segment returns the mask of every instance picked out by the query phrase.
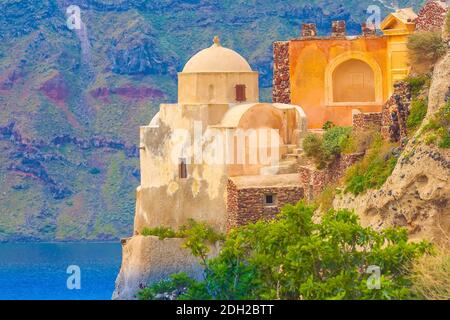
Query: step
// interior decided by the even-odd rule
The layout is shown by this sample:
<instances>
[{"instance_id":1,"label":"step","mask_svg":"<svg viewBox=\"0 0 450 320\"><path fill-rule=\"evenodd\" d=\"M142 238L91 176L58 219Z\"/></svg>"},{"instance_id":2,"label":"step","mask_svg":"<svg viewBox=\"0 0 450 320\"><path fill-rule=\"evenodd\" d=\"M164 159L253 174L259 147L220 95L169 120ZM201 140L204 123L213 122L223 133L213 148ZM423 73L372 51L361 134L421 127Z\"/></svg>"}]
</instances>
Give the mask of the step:
<instances>
[{"instance_id":1,"label":"step","mask_svg":"<svg viewBox=\"0 0 450 320\"><path fill-rule=\"evenodd\" d=\"M293 153L294 149L298 148L299 147L295 144L286 144L285 147L287 148L287 152L285 153Z\"/></svg>"},{"instance_id":2,"label":"step","mask_svg":"<svg viewBox=\"0 0 450 320\"><path fill-rule=\"evenodd\" d=\"M283 174L296 173L297 171L297 162L295 161L282 161L277 165L264 167L260 169L260 174L263 175L274 175Z\"/></svg>"},{"instance_id":3,"label":"step","mask_svg":"<svg viewBox=\"0 0 450 320\"><path fill-rule=\"evenodd\" d=\"M287 153L289 154L284 154L282 158L287 160L290 159L297 159L300 155L301 154L293 153Z\"/></svg>"}]
</instances>

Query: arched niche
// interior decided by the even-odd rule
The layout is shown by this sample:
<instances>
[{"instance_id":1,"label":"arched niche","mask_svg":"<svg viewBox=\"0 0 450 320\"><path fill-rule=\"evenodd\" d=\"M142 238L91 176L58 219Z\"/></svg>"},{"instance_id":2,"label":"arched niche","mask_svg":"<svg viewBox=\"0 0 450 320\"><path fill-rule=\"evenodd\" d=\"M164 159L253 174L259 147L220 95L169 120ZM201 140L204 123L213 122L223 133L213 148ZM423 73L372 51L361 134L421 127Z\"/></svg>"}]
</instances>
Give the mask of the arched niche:
<instances>
[{"instance_id":1,"label":"arched niche","mask_svg":"<svg viewBox=\"0 0 450 320\"><path fill-rule=\"evenodd\" d=\"M376 61L363 53L353 52L342 54L331 61L328 65L325 72L325 84L326 92L325 101L327 106L348 106L371 105L378 105L382 104L382 76L381 69Z\"/></svg>"}]
</instances>

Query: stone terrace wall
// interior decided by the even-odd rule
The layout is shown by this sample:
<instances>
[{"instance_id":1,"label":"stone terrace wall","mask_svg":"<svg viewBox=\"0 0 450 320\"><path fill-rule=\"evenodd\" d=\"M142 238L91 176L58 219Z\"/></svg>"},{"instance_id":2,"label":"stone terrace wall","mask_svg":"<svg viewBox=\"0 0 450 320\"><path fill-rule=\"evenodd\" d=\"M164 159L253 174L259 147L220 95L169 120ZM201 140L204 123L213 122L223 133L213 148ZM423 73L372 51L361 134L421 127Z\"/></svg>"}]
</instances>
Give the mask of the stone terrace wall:
<instances>
[{"instance_id":1,"label":"stone terrace wall","mask_svg":"<svg viewBox=\"0 0 450 320\"><path fill-rule=\"evenodd\" d=\"M314 166L299 166L298 170L300 177L300 182L304 187L306 191L305 198L312 200L322 192L327 185L335 183L343 176L347 168L348 168L362 158L364 154L362 152L357 154L341 155L341 157L336 159L332 164L325 169L321 170L316 169Z\"/></svg>"},{"instance_id":2,"label":"stone terrace wall","mask_svg":"<svg viewBox=\"0 0 450 320\"><path fill-rule=\"evenodd\" d=\"M446 4L444 1L436 0L428 0L419 12L418 17L416 20L416 31L432 31L441 30L444 24L446 12L447 12Z\"/></svg>"},{"instance_id":3,"label":"stone terrace wall","mask_svg":"<svg viewBox=\"0 0 450 320\"><path fill-rule=\"evenodd\" d=\"M274 50L274 61L273 84L273 103L283 103L290 104L291 100L290 99L291 90L290 85L289 55L289 41L283 42L275 42L273 50Z\"/></svg>"},{"instance_id":4,"label":"stone terrace wall","mask_svg":"<svg viewBox=\"0 0 450 320\"><path fill-rule=\"evenodd\" d=\"M381 133L384 139L394 142L398 142L407 136L407 132L406 123L411 102L411 90L409 85L405 82L401 81L394 85L394 91L392 95L382 108L382 122Z\"/></svg>"},{"instance_id":5,"label":"stone terrace wall","mask_svg":"<svg viewBox=\"0 0 450 320\"><path fill-rule=\"evenodd\" d=\"M304 198L304 190L302 186L288 186L266 187L253 187L239 188L230 180L228 180L227 197L227 210L228 214L227 223L227 230L240 226L256 222L262 219L273 219L275 216L285 204L294 204ZM264 201L266 194L276 194L276 206L265 206Z\"/></svg>"},{"instance_id":6,"label":"stone terrace wall","mask_svg":"<svg viewBox=\"0 0 450 320\"><path fill-rule=\"evenodd\" d=\"M382 120L382 113L380 112L375 112L371 113L357 113L353 115L352 124L354 129L362 129L381 128Z\"/></svg>"}]
</instances>

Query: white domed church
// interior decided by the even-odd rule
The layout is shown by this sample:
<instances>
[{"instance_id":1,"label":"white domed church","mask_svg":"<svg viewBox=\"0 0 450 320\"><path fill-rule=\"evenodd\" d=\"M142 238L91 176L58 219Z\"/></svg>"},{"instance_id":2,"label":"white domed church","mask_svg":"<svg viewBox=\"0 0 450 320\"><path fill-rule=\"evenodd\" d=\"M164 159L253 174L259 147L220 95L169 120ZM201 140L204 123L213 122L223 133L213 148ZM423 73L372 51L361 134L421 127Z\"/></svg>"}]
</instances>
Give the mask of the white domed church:
<instances>
[{"instance_id":1,"label":"white domed church","mask_svg":"<svg viewBox=\"0 0 450 320\"><path fill-rule=\"evenodd\" d=\"M201 51L190 59L178 76L178 103L161 105L160 110L148 126L141 127L141 185L138 189L138 198L135 230L139 232L144 227L164 226L177 228L186 223L189 218L207 222L223 232L234 224L227 220L227 187L230 179L254 181L256 186L263 185L263 181L278 180L290 180L285 176L294 173L295 152L307 127L305 115L300 107L294 105L259 103L258 73L252 70L248 62L236 52L222 47L217 36L212 46ZM259 157L262 151L267 151L263 160ZM261 206L266 200L261 197Z\"/></svg>"},{"instance_id":2,"label":"white domed church","mask_svg":"<svg viewBox=\"0 0 450 320\"><path fill-rule=\"evenodd\" d=\"M245 59L235 51L222 47L217 36L212 46L201 51L192 57L178 75L178 102L174 104L162 104L159 111L148 125L140 128L140 154L141 184L138 188L134 228L134 236L124 242L124 256L129 242L144 241L141 235L143 228L169 227L175 230L184 225L191 219L206 223L222 233L234 227L261 219L272 218L285 203L297 203L305 194L296 169L302 137L307 133L306 115L298 105L259 103L258 73L253 70ZM192 266L191 260L170 242L155 240L157 249L150 253L146 278L156 280L171 273L183 271L188 272ZM152 261L158 261L157 267Z\"/></svg>"}]
</instances>

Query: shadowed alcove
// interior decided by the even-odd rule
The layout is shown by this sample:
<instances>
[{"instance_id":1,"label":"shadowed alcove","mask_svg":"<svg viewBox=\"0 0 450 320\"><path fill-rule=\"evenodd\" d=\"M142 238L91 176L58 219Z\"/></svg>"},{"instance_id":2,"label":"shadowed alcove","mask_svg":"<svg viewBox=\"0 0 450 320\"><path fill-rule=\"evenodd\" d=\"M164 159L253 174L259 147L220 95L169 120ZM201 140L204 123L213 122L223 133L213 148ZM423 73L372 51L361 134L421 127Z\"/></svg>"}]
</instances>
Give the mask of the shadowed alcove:
<instances>
[{"instance_id":1,"label":"shadowed alcove","mask_svg":"<svg viewBox=\"0 0 450 320\"><path fill-rule=\"evenodd\" d=\"M370 66L364 61L356 59L350 59L337 66L334 71L332 76L333 94L333 102L376 102L374 72Z\"/></svg>"}]
</instances>

